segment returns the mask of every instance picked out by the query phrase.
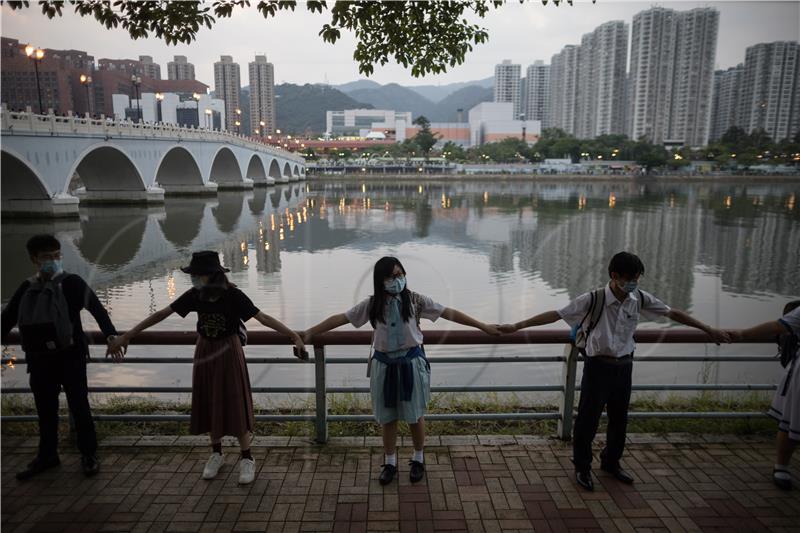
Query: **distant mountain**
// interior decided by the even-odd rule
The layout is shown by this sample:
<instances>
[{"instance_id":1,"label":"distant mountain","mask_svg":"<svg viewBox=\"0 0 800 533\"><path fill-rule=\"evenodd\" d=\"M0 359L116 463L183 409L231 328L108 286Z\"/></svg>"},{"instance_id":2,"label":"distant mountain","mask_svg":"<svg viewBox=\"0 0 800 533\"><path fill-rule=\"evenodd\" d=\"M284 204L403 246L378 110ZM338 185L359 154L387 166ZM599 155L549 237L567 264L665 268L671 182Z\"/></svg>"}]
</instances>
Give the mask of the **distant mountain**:
<instances>
[{"instance_id":1,"label":"distant mountain","mask_svg":"<svg viewBox=\"0 0 800 533\"><path fill-rule=\"evenodd\" d=\"M293 84L281 84L275 86L276 104L276 115L277 126L285 132L300 134L308 132L320 133L325 131L326 111L359 108L374 108L370 104L359 101L336 89L329 86L305 84L301 86Z\"/></svg>"},{"instance_id":2,"label":"distant mountain","mask_svg":"<svg viewBox=\"0 0 800 533\"><path fill-rule=\"evenodd\" d=\"M347 94L355 100L371 104L375 109L385 109L399 111L411 111L413 119L423 114L427 117L434 112L436 105L428 99L409 89L396 84L388 84L375 88L352 90Z\"/></svg>"},{"instance_id":3,"label":"distant mountain","mask_svg":"<svg viewBox=\"0 0 800 533\"><path fill-rule=\"evenodd\" d=\"M488 77L488 78L466 82L460 82L441 85L429 85L409 86L407 87L433 102L437 103L461 89L470 86L478 86L484 88L493 88L494 84L494 77Z\"/></svg>"},{"instance_id":4,"label":"distant mountain","mask_svg":"<svg viewBox=\"0 0 800 533\"><path fill-rule=\"evenodd\" d=\"M377 88L381 86L380 84L374 81L363 79L335 86L333 87L345 93L348 93L355 90L364 89L370 89Z\"/></svg>"},{"instance_id":5,"label":"distant mountain","mask_svg":"<svg viewBox=\"0 0 800 533\"><path fill-rule=\"evenodd\" d=\"M494 77L489 77L483 79L465 82L460 82L438 85L420 85L406 86L406 88L415 92L434 103L438 103L448 96L465 87L473 85L486 88L494 86ZM339 90L349 94L355 91L366 89L379 89L381 85L371 80L360 79L356 81L334 86Z\"/></svg>"},{"instance_id":6,"label":"distant mountain","mask_svg":"<svg viewBox=\"0 0 800 533\"><path fill-rule=\"evenodd\" d=\"M493 100L493 87L483 87L475 85L471 85L462 88L449 95L436 104L435 112L426 118L434 122L455 122L458 118L458 108L463 110L462 118L465 122L468 116L468 112L471 108L480 103Z\"/></svg>"}]
</instances>

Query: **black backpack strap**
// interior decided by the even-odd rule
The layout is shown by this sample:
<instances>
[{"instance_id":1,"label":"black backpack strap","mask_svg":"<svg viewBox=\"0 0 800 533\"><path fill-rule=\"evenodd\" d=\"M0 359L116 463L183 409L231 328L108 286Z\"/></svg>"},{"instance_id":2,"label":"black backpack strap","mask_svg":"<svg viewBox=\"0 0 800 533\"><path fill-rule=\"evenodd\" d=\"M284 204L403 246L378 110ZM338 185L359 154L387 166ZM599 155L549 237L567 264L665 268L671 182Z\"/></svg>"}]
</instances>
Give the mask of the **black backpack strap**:
<instances>
[{"instance_id":1,"label":"black backpack strap","mask_svg":"<svg viewBox=\"0 0 800 533\"><path fill-rule=\"evenodd\" d=\"M593 330L599 322L600 318L602 315L605 304L605 288L594 290L593 304L590 310L591 316L589 324L586 333L587 340Z\"/></svg>"},{"instance_id":2,"label":"black backpack strap","mask_svg":"<svg viewBox=\"0 0 800 533\"><path fill-rule=\"evenodd\" d=\"M637 289L637 290L639 297L639 304L638 311L641 312L644 306L644 294L642 290L641 289Z\"/></svg>"},{"instance_id":3,"label":"black backpack strap","mask_svg":"<svg viewBox=\"0 0 800 533\"><path fill-rule=\"evenodd\" d=\"M583 318L579 324L577 329L578 331L582 329L585 322L587 318L591 316L594 310L595 300L595 290L590 293L590 304L589 308Z\"/></svg>"}]
</instances>

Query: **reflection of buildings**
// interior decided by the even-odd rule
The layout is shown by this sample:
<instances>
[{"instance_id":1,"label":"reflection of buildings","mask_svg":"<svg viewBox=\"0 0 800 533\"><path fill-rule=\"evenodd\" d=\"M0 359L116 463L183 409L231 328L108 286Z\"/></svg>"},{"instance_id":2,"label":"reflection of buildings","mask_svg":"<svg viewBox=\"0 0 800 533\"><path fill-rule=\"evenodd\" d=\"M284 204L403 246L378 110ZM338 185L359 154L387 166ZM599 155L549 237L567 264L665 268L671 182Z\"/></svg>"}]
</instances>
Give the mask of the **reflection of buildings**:
<instances>
[{"instance_id":1,"label":"reflection of buildings","mask_svg":"<svg viewBox=\"0 0 800 533\"><path fill-rule=\"evenodd\" d=\"M696 262L715 268L719 272L725 290L740 293L770 292L779 294L800 295L800 222L784 213L752 210L753 203L759 201L757 196L749 198L737 195L735 200L730 197L712 199L718 212L704 216L699 229L700 252ZM737 204L745 204L750 209L751 213L736 213ZM725 207L726 203L731 203L730 207Z\"/></svg>"},{"instance_id":2,"label":"reflection of buildings","mask_svg":"<svg viewBox=\"0 0 800 533\"><path fill-rule=\"evenodd\" d=\"M555 289L565 288L571 297L607 282L606 266L612 253L625 249L639 253L648 269L642 286L676 307L692 306L693 272L698 266L713 266L729 292L760 292L800 295L800 219L788 186L734 187L725 184L683 185L600 182L583 183L479 182L366 183L352 182L311 182L306 185L247 192L224 192L214 199L168 199L162 209L82 207L82 221L40 223L24 221L5 221L2 228L3 300L7 300L18 284L32 272L29 262L19 260L29 235L52 230L63 243L66 268L88 279L96 288L114 287L165 276L187 262L190 252L205 249L219 250L234 273L278 272L282 269L281 252L314 252L347 248L357 253L422 241L432 249L457 250L485 263L492 274L532 273Z\"/></svg>"}]
</instances>

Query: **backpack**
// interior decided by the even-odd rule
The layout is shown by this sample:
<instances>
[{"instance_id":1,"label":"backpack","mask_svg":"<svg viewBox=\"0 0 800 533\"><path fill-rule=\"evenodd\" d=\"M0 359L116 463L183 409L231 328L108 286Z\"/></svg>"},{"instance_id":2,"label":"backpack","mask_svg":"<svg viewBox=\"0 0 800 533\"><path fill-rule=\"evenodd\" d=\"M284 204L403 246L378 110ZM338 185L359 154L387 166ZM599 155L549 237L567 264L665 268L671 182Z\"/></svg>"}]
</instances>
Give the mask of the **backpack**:
<instances>
[{"instance_id":1,"label":"backpack","mask_svg":"<svg viewBox=\"0 0 800 533\"><path fill-rule=\"evenodd\" d=\"M20 333L22 349L27 353L57 353L70 347L74 344L73 331L73 325L69 316L69 308L63 292L62 283L68 274L63 272L50 280L44 281L35 276L29 279L29 286L21 298L18 317L18 325Z\"/></svg>"},{"instance_id":2,"label":"backpack","mask_svg":"<svg viewBox=\"0 0 800 533\"><path fill-rule=\"evenodd\" d=\"M599 322L605 306L605 288L600 288L591 292L589 309L579 324L575 325L570 332L570 338L571 342L578 350L580 354L586 357L586 347L590 334ZM644 297L641 290L637 289L639 296L639 312L643 304ZM585 328L583 327L588 318L589 321Z\"/></svg>"}]
</instances>

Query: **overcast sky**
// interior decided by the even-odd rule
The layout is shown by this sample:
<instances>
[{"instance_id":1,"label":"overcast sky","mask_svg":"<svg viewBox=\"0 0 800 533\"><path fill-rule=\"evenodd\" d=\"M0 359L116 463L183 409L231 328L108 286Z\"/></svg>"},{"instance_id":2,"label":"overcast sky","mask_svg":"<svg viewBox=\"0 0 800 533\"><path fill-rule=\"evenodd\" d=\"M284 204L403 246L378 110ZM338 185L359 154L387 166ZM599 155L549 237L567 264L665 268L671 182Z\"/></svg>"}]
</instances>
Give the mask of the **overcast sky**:
<instances>
[{"instance_id":1,"label":"overcast sky","mask_svg":"<svg viewBox=\"0 0 800 533\"><path fill-rule=\"evenodd\" d=\"M5 3L0 10L2 35L39 46L59 49L70 48L85 50L97 58L136 58L140 55L151 55L162 67L162 77L166 78L166 64L175 54L186 55L195 66L197 79L213 87L213 64L222 54L229 55L242 65L242 84L247 85L247 64L255 54L265 54L275 66L276 83L323 83L338 84L362 78L352 57L355 40L347 33L334 45L324 43L317 34L330 15L309 14L302 5L294 12L281 12L277 18L266 20L253 8L237 10L233 18L220 20L211 30L204 27L193 45L168 46L158 39L132 40L122 28L107 30L91 17L82 18L69 13L62 18L48 20L33 3L31 8L13 11ZM600 0L595 4L576 2L574 6L543 6L539 0L531 0L521 5L512 0L509 4L491 12L480 23L489 30L489 42L478 46L468 55L464 64L443 75L418 79L400 66L390 64L376 69L371 79L381 83L395 82L407 85L449 83L492 77L495 64L506 58L525 66L540 58L548 63L551 56L567 44L579 44L581 35L610 20L623 20L630 24L635 13L655 5L680 9L699 7L715 7L721 13L716 67L726 68L743 61L746 47L759 42L800 39L800 1L734 1L701 3L685 1L655 3Z\"/></svg>"}]
</instances>

